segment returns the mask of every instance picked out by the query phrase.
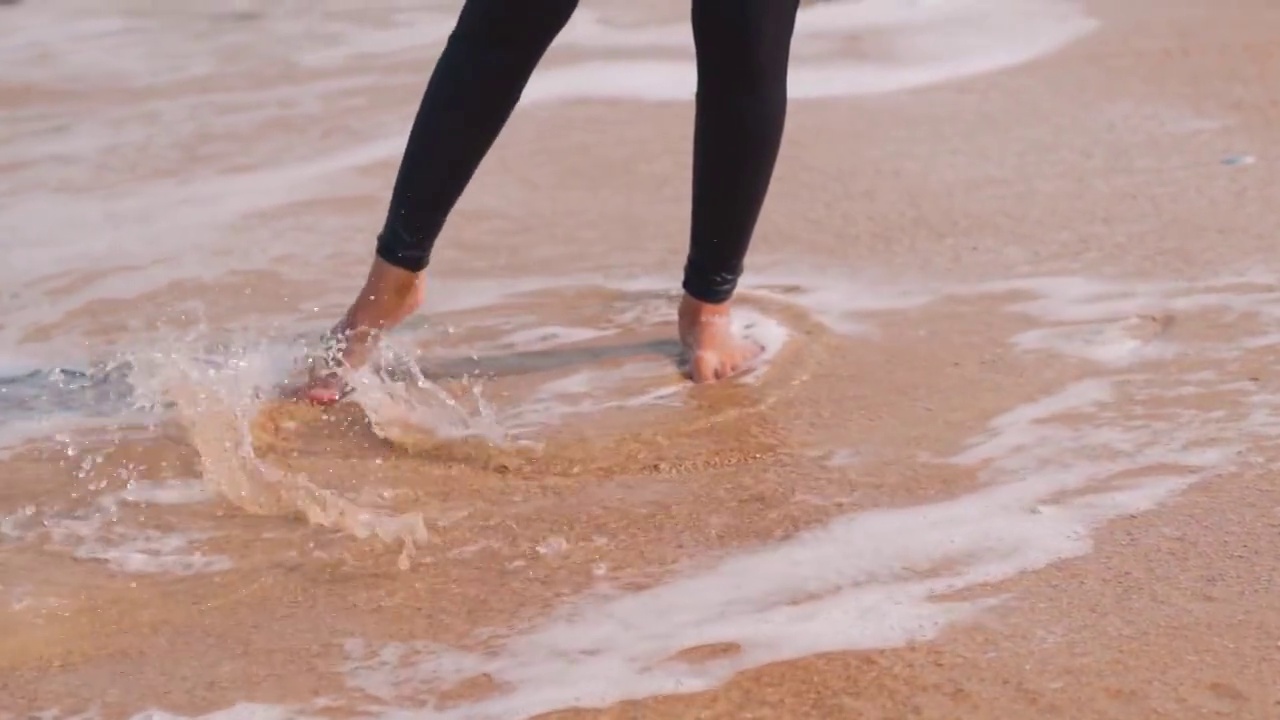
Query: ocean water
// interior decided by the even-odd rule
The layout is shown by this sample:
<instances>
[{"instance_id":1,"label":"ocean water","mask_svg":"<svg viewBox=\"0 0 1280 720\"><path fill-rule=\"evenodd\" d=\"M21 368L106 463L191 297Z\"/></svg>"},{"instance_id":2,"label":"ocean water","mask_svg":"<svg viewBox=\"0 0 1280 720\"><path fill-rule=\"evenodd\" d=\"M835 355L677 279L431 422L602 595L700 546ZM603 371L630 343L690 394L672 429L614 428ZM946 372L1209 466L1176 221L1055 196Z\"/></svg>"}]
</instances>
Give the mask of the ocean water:
<instances>
[{"instance_id":1,"label":"ocean water","mask_svg":"<svg viewBox=\"0 0 1280 720\"><path fill-rule=\"evenodd\" d=\"M325 412L278 402L274 391L359 285L416 99L458 7L456 3L236 2L181 5L29 0L0 10L0 452L0 630L10 693L0 710L60 717L358 717L505 718L713 688L745 669L823 652L892 647L928 638L1000 601L938 599L1085 554L1102 523L1149 509L1195 482L1239 467L1276 432L1278 401L1246 379L1248 368L1280 338L1280 301L1264 275L1175 283L992 271L988 279L872 277L802 236L758 240L787 243L791 263L753 263L742 293L739 329L768 348L757 370L721 388L691 388L680 378L669 333L676 292L671 251L642 248L620 200L569 209L554 189L602 186L631 204L672 207L662 186L682 179L684 145L657 156L611 144L594 120L673 127L687 119L694 86L691 42L681 3L585 2L529 87L512 129L461 204L431 274L427 312L405 324L344 406ZM898 97L1036 63L1094 32L1098 21L1066 0L854 0L806 4L797 27L792 113L841 113L861 99ZM597 177L576 177L579 158L550 158L529 140L570 129L598 154ZM785 197L769 209L825 228L819 209ZM1240 318L1230 334L1183 330L1185 317ZM533 221L577 212L581 235L560 237ZM128 657L138 672L123 683L108 671ZM695 662L687 654L707 647L732 649Z\"/></svg>"}]
</instances>

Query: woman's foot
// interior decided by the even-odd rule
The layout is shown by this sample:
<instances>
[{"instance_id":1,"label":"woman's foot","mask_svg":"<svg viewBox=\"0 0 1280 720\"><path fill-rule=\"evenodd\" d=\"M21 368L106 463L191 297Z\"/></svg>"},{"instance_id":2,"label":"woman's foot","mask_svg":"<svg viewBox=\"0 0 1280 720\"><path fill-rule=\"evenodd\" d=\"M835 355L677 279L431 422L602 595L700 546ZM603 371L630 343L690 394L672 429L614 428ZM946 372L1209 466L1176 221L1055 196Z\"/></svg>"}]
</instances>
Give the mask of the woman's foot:
<instances>
[{"instance_id":1,"label":"woman's foot","mask_svg":"<svg viewBox=\"0 0 1280 720\"><path fill-rule=\"evenodd\" d=\"M712 382L730 377L749 367L762 354L763 348L758 344L736 336L732 330L729 302L717 305L699 301L686 294L681 301L678 312L679 339L688 357L690 378L696 383Z\"/></svg>"},{"instance_id":2,"label":"woman's foot","mask_svg":"<svg viewBox=\"0 0 1280 720\"><path fill-rule=\"evenodd\" d=\"M391 265L380 259L375 259L363 288L340 322L326 336L324 353L311 361L308 380L294 394L301 399L320 405L334 404L351 392L343 377L343 370L359 368L367 362L376 348L379 336L395 327L421 306L424 286L421 274L413 273Z\"/></svg>"}]
</instances>

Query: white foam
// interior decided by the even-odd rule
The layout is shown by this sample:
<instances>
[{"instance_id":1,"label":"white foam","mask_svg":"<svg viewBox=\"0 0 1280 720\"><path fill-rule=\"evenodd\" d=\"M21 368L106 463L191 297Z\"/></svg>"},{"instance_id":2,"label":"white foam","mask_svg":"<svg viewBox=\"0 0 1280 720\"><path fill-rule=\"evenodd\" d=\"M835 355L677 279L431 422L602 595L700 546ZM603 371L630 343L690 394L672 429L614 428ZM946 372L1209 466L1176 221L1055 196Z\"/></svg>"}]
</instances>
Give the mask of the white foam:
<instances>
[{"instance_id":1,"label":"white foam","mask_svg":"<svg viewBox=\"0 0 1280 720\"><path fill-rule=\"evenodd\" d=\"M1166 344L1149 340L1140 335L1146 324L1140 319L1131 319L1113 322L1086 324L1054 328L1040 328L1022 333L1014 339L1015 344L1022 350L1038 349L1054 351L1079 357L1112 366L1120 366L1170 356L1175 350Z\"/></svg>"},{"instance_id":2,"label":"white foam","mask_svg":"<svg viewBox=\"0 0 1280 720\"><path fill-rule=\"evenodd\" d=\"M231 707L197 716L202 720L309 720L323 718L322 714L310 714L294 708L256 703L240 703ZM185 720L192 717L158 710L148 710L131 716L131 720ZM58 720L98 720L98 716L94 713L91 717L80 716L63 718L59 717Z\"/></svg>"},{"instance_id":3,"label":"white foam","mask_svg":"<svg viewBox=\"0 0 1280 720\"><path fill-rule=\"evenodd\" d=\"M72 123L35 110L13 119L43 130L19 133L0 146L0 156L20 163L0 203L0 244L10 251L9 271L0 270L0 287L23 289L23 296L0 300L6 319L0 340L12 346L31 328L101 299L132 297L180 280L215 279L229 270L269 268L288 261L295 272L327 277L315 290L315 304L339 302L355 288L329 278L332 265L325 252L308 253L316 261L264 251L262 238L238 223L251 213L331 195L337 178L350 191L372 190L369 182L350 177L350 170L398 156L403 146L403 120L370 118L361 124L368 129L339 151L312 138L290 137L291 158L264 169L195 168L182 177L164 181L96 182L90 180L119 166L106 161L128 147L132 164L143 167L181 154L193 135L232 124L267 127L273 113L282 116L306 112L306 102L379 82L377 72L271 88L271 95L250 103L256 90L214 92L159 102L151 112L110 108ZM241 8L259 16L250 22L233 24L210 8L183 13L136 8L126 12L68 2L46 2L5 8L6 27L0 34L0 64L7 79L40 82L150 84L211 73L235 78L283 55L302 64L346 62L352 55L405 49L414 37L429 45L445 37L452 15L405 6L381 7L389 22L377 24L324 7L283 9L256 1ZM792 67L791 93L798 99L843 96L903 89L1000 69L1053 50L1089 31L1095 23L1066 0L959 0L949 3L866 0L806 6L798 19L796 46L877 32L890 55L856 62L813 59L813 52L798 52ZM660 53L632 60L564 61L539 71L525 94L526 102L559 102L578 99L687 100L694 91L688 22L664 26L615 28L585 8L556 43L578 48L629 48ZM79 269L117 270L114 276L86 280L56 299L33 288L37 281ZM64 352L80 339L71 327L54 341ZM63 191L68 179L86 179L84 191ZM349 246L349 238L334 236L332 247ZM684 49L684 60L669 60L671 50Z\"/></svg>"},{"instance_id":4,"label":"white foam","mask_svg":"<svg viewBox=\"0 0 1280 720\"><path fill-rule=\"evenodd\" d=\"M353 381L361 391L354 396L380 434L394 436L401 427L428 429L442 437L478 436L501 442L564 422L567 418L613 409L675 404L684 396L691 384L676 374L671 360L633 359L618 366L606 368L591 366L543 382L522 400L499 407L487 402L478 380L469 384L476 408L468 407L423 376L414 358L399 361L409 382L395 382L370 370L354 374ZM457 349L478 356L502 348L518 352L530 352L619 333L619 328L671 323L674 303L664 297L634 302L609 316L600 318L601 327L565 327L554 325L515 328L496 340ZM789 332L780 322L750 307L739 307L735 314L733 330L738 335L759 344L764 350L751 368L737 379L741 382L759 383L789 338ZM655 281L635 278L626 284L631 288L658 286ZM537 319L531 316L522 320L537 323ZM502 324L519 324L513 320Z\"/></svg>"},{"instance_id":5,"label":"white foam","mask_svg":"<svg viewBox=\"0 0 1280 720\"><path fill-rule=\"evenodd\" d=\"M100 712L96 710L92 710L78 713L66 712L56 709L50 710L34 713L29 716L30 720L102 720L102 716Z\"/></svg>"},{"instance_id":6,"label":"white foam","mask_svg":"<svg viewBox=\"0 0 1280 720\"><path fill-rule=\"evenodd\" d=\"M350 382L357 390L353 398L365 412L375 432L381 436L393 438L406 431L427 430L442 439L483 438L495 443L505 443L510 433L495 416L481 396L479 382L468 383L473 403L469 405L450 395L424 376L416 364L409 362L407 366L408 381L394 381L368 367L352 374Z\"/></svg>"},{"instance_id":7,"label":"white foam","mask_svg":"<svg viewBox=\"0 0 1280 720\"><path fill-rule=\"evenodd\" d=\"M926 86L1004 69L1054 52L1094 30L1098 24L1075 3L1052 0L957 0L945 3L904 2L900 0L862 0L858 2L830 2L803 8L797 20L795 44L801 46L810 38L852 37L870 32L878 33L888 51L885 57L817 62L803 55L791 64L788 93L796 99L815 99L886 93ZM590 60L546 69L536 73L524 95L524 103L592 99L668 101L692 99L697 76L689 60ZM588 46L690 48L693 42L687 24L672 27L610 28L589 15L568 28L558 43Z\"/></svg>"},{"instance_id":8,"label":"white foam","mask_svg":"<svg viewBox=\"0 0 1280 720\"><path fill-rule=\"evenodd\" d=\"M484 347L499 347L510 346L528 352L605 337L616 334L616 329L576 327L568 327L556 325L549 325L540 327L526 328L513 331L497 339L491 343L486 343Z\"/></svg>"},{"instance_id":9,"label":"white foam","mask_svg":"<svg viewBox=\"0 0 1280 720\"><path fill-rule=\"evenodd\" d=\"M378 24L321 3L308 3L310 7L242 0L235 9L227 6L171 8L50 0L5 8L5 25L0 30L0 62L9 77L25 81L68 86L96 85L148 86L222 74L242 73L271 62L330 68L362 55L395 53L445 39L456 13L423 12L420 8L387 9L387 3L371 3L386 16L387 23ZM237 22L231 16L237 12L250 17Z\"/></svg>"},{"instance_id":10,"label":"white foam","mask_svg":"<svg viewBox=\"0 0 1280 720\"><path fill-rule=\"evenodd\" d=\"M529 399L502 412L499 416L501 422L515 434L561 423L570 416L595 413L608 409L638 407L673 402L685 391L687 383L674 377L672 363L660 361L632 362L619 368L607 370L590 368L544 383ZM615 389L631 380L657 381L654 386L631 395L619 395Z\"/></svg>"},{"instance_id":11,"label":"white foam","mask_svg":"<svg viewBox=\"0 0 1280 720\"><path fill-rule=\"evenodd\" d=\"M734 333L741 338L756 343L762 348L762 352L754 362L751 368L738 379L742 382L758 383L762 380L778 355L790 339L791 333L781 322L752 308L740 306L735 312L733 319Z\"/></svg>"},{"instance_id":12,"label":"white foam","mask_svg":"<svg viewBox=\"0 0 1280 720\"><path fill-rule=\"evenodd\" d=\"M38 509L32 505L28 505L12 513L0 517L0 538L7 539L20 539L26 536L27 528Z\"/></svg>"},{"instance_id":13,"label":"white foam","mask_svg":"<svg viewBox=\"0 0 1280 720\"><path fill-rule=\"evenodd\" d=\"M836 467L852 466L859 463L862 458L862 453L853 449L839 449L831 452L827 455L826 460L827 464Z\"/></svg>"},{"instance_id":14,"label":"white foam","mask_svg":"<svg viewBox=\"0 0 1280 720\"><path fill-rule=\"evenodd\" d=\"M181 505L196 504L212 500L217 496L199 480L170 480L159 482L134 481L119 494L120 501L143 505Z\"/></svg>"},{"instance_id":15,"label":"white foam","mask_svg":"<svg viewBox=\"0 0 1280 720\"><path fill-rule=\"evenodd\" d=\"M801 271L779 272L775 271L756 274L744 280L742 287L763 297L800 306L833 331L848 336L875 335L875 327L869 316L879 312L918 308L946 294L950 288L923 284L912 285L883 283L829 272Z\"/></svg>"},{"instance_id":16,"label":"white foam","mask_svg":"<svg viewBox=\"0 0 1280 720\"><path fill-rule=\"evenodd\" d=\"M499 407L486 401L483 382L477 379L466 383L472 394L469 404L447 393L421 373L414 356L396 359L393 353L392 360L406 378L394 380L368 369L353 374L352 381L359 390L352 398L362 406L377 432L394 438L403 428L427 430L442 438L482 437L498 443L514 442L531 431L557 424L571 416L622 407L636 407L674 401L688 385L676 377L671 361L635 360L614 368L587 367L540 383L524 400ZM519 352L541 350L580 339L615 334L613 329L542 327L517 329L494 341L459 350L479 355L501 346ZM639 381L643 388L629 395L620 388ZM621 323L619 317L607 318L609 323Z\"/></svg>"},{"instance_id":17,"label":"white foam","mask_svg":"<svg viewBox=\"0 0 1280 720\"><path fill-rule=\"evenodd\" d=\"M389 717L497 719L523 717L570 706L603 706L623 699L710 689L741 669L823 652L894 646L934 636L945 624L987 607L991 601L935 602L934 596L1001 580L1089 550L1091 529L1107 519L1148 509L1190 483L1230 464L1243 441L1230 419L1192 426L1174 412L1118 432L1107 404L1114 379L1078 384L1004 414L954 459L958 463L985 462L987 488L960 498L923 506L855 513L773 545L741 553L638 593L584 597L527 631L511 636L498 651L473 654L427 644L399 643L372 649L352 644L351 685L386 701ZM511 690L452 710L425 709L421 703L439 691L482 672ZM692 666L668 659L685 649L711 643L739 643L742 653ZM1275 429L1280 417L1272 410L1247 428L1255 436ZM1128 479L1119 485L1107 484L1121 474ZM1170 466L1183 466L1183 473L1169 474ZM1068 491L1085 494L1059 500Z\"/></svg>"},{"instance_id":18,"label":"white foam","mask_svg":"<svg viewBox=\"0 0 1280 720\"><path fill-rule=\"evenodd\" d=\"M387 23L379 26L355 26L349 23L335 24L332 33L338 37L331 38L327 46L310 50L301 55L300 60L304 66L328 67L339 66L361 56L395 54L437 44L447 40L456 18L456 13L446 13L400 10Z\"/></svg>"},{"instance_id":19,"label":"white foam","mask_svg":"<svg viewBox=\"0 0 1280 720\"><path fill-rule=\"evenodd\" d=\"M114 435L118 433L118 427L131 421L132 417L88 417L80 414L64 413L51 413L41 417L20 419L0 417L0 422L4 423L0 430L0 460L10 457L13 452L34 441L41 441L73 433L80 437L97 433L104 435Z\"/></svg>"},{"instance_id":20,"label":"white foam","mask_svg":"<svg viewBox=\"0 0 1280 720\"><path fill-rule=\"evenodd\" d=\"M712 688L739 670L821 652L886 647L931 637L948 624L985 609L996 600L938 601L940 595L999 581L1090 550L1093 530L1112 518L1147 510L1194 482L1250 463L1249 448L1280 433L1280 398L1219 370L1215 359L1275 333L1280 320L1280 297L1268 292L1230 292L1239 279L1177 284L1094 282L1068 278L1034 278L924 292L877 294L850 288L847 307L872 309L901 304L903 298L988 295L1018 290L1034 297L1010 302L1007 309L1048 325L1117 323L1137 312L1230 311L1258 321L1239 325L1237 336L1217 345L1203 344L1173 367L1159 354L1098 359L1097 375L1073 382L993 417L985 429L943 461L977 472L983 482L978 491L930 505L855 512L781 542L711 560L638 593L616 593L605 587L563 607L540 622L495 636L485 652L473 653L423 642L347 645L350 687L381 699L383 708L364 708L385 718L516 718L570 706L609 704L623 699ZM447 688L479 673L488 673L503 689L491 697L445 710L434 708L433 698ZM1028 343L1025 334L1011 338L1012 345L1083 357L1094 339L1063 334L1053 343ZM739 643L742 652L695 665L669 660L684 649L712 643ZM825 311L844 315L835 287L814 294ZM592 381L568 380L564 391L592 387ZM806 298L806 293L778 293L776 298Z\"/></svg>"},{"instance_id":21,"label":"white foam","mask_svg":"<svg viewBox=\"0 0 1280 720\"><path fill-rule=\"evenodd\" d=\"M284 8L265 3L244 4L256 17L248 22L231 23L213 13L118 12L58 1L6 8L6 32L0 35L0 63L11 77L29 81L143 85L245 71L267 61L284 59L305 66L334 66L360 56L397 54L425 46L438 47L448 34L457 11L444 13L413 7L372 7L386 22L370 22L358 15L329 14L330 7ZM801 9L795 35L803 61L805 45L833 46L833 40L870 33L882 38L890 54L864 63L797 64L792 75L797 97L824 97L904 89L1001 69L1056 50L1091 30L1096 25L1075 3L1062 0L953 0L944 3L895 0L825 2ZM690 62L632 62L570 64L538 73L532 88L534 98L622 97L628 99L683 99L691 85ZM582 8L555 42L561 48L690 51L692 44L688 23L623 27L612 25L590 6Z\"/></svg>"},{"instance_id":22,"label":"white foam","mask_svg":"<svg viewBox=\"0 0 1280 720\"><path fill-rule=\"evenodd\" d=\"M741 669L822 652L891 646L931 637L947 624L988 607L993 600L939 602L936 596L1005 579L1090 550L1093 528L1112 518L1146 510L1194 482L1250 461L1242 451L1280 431L1280 397L1205 369L1171 370L1155 355L1112 370L1102 361L1102 375L1073 383L1002 413L946 462L978 469L984 482L981 490L950 500L921 506L857 512L773 545L731 555L637 593L619 594L605 590L582 598L480 654L424 643L404 642L372 647L356 642L348 645L350 685L385 702L382 717L511 719L565 707L606 705L623 699L710 689ZM1152 287L1136 287L1127 295L1119 284L1024 281L1040 291L1041 299L1013 305L1072 321L1129 312L1152 298ZM1270 317L1276 308L1257 296L1245 302L1208 284L1164 287L1153 295L1181 307L1252 306L1254 313ZM505 688L493 697L447 710L433 709L431 698L455 683L484 672ZM669 659L684 649L712 643L739 643L742 653L692 665ZM1161 401L1150 405L1114 402L1123 395Z\"/></svg>"},{"instance_id":23,"label":"white foam","mask_svg":"<svg viewBox=\"0 0 1280 720\"><path fill-rule=\"evenodd\" d=\"M189 575L224 571L233 565L229 557L207 554L199 549L199 543L212 537L212 533L183 530L162 531L130 525L120 514L125 503L178 505L206 501L212 497L194 481L173 481L154 483L136 481L122 491L102 494L88 509L67 514L52 512L40 513L38 527L30 527L38 512L34 507L6 520L5 534L22 539L47 538L53 545L70 551L72 556L80 559L101 561L117 571L128 573Z\"/></svg>"},{"instance_id":24,"label":"white foam","mask_svg":"<svg viewBox=\"0 0 1280 720\"><path fill-rule=\"evenodd\" d=\"M114 532L94 537L85 537L80 529L69 532L82 540L73 553L76 558L104 561L115 570L127 573L192 575L225 571L233 566L231 558L221 555L206 555L192 547L211 536L206 533L176 532L162 533L146 530L123 533ZM62 528L55 526L51 528L55 538L63 539Z\"/></svg>"}]
</instances>

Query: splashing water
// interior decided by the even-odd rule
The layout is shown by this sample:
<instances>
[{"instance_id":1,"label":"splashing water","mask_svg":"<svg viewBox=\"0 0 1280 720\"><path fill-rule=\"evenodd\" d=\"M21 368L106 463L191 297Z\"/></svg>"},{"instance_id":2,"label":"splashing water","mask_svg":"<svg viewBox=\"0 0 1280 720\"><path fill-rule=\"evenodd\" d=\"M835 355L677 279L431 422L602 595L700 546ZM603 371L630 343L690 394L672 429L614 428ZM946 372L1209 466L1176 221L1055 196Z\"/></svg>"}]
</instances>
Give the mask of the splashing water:
<instances>
[{"instance_id":1,"label":"splashing water","mask_svg":"<svg viewBox=\"0 0 1280 720\"><path fill-rule=\"evenodd\" d=\"M283 471L262 460L255 449L254 420L266 398L292 368L283 359L300 357L296 347L280 348L265 347L255 350L224 348L226 354L216 358L171 352L140 357L134 361L148 395L163 397L172 405L199 455L204 483L243 510L255 514L302 517L312 524L349 533L360 539L376 537L387 543L401 543L400 567L407 567L419 546L427 541L427 531L421 513L393 515L358 505L337 492L317 486L303 474Z\"/></svg>"}]
</instances>

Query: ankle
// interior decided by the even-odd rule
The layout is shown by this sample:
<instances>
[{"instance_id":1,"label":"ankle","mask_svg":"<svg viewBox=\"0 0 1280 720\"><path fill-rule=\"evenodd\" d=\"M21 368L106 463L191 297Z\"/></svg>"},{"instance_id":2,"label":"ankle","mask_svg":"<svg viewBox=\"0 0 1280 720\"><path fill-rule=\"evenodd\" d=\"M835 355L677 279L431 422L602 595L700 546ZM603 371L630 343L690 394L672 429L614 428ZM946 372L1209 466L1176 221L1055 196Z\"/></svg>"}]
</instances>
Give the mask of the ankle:
<instances>
[{"instance_id":1,"label":"ankle","mask_svg":"<svg viewBox=\"0 0 1280 720\"><path fill-rule=\"evenodd\" d=\"M349 324L352 330L377 330L387 328L398 323L419 308L422 302L422 288L418 286L397 287L391 288L365 288L352 306L349 315Z\"/></svg>"},{"instance_id":2,"label":"ankle","mask_svg":"<svg viewBox=\"0 0 1280 720\"><path fill-rule=\"evenodd\" d=\"M379 259L375 262L363 287L348 313L348 327L353 331L369 329L375 331L394 326L418 309L423 299L424 282L420 273L413 273L390 265Z\"/></svg>"},{"instance_id":3,"label":"ankle","mask_svg":"<svg viewBox=\"0 0 1280 720\"><path fill-rule=\"evenodd\" d=\"M677 322L679 340L685 347L693 347L704 343L707 338L729 331L731 319L729 302L714 304L698 300L686 294L679 305Z\"/></svg>"},{"instance_id":4,"label":"ankle","mask_svg":"<svg viewBox=\"0 0 1280 720\"><path fill-rule=\"evenodd\" d=\"M686 293L681 300L678 311L678 317L682 324L691 323L701 324L706 322L727 321L731 315L730 300L722 303L710 303L699 300Z\"/></svg>"}]
</instances>

